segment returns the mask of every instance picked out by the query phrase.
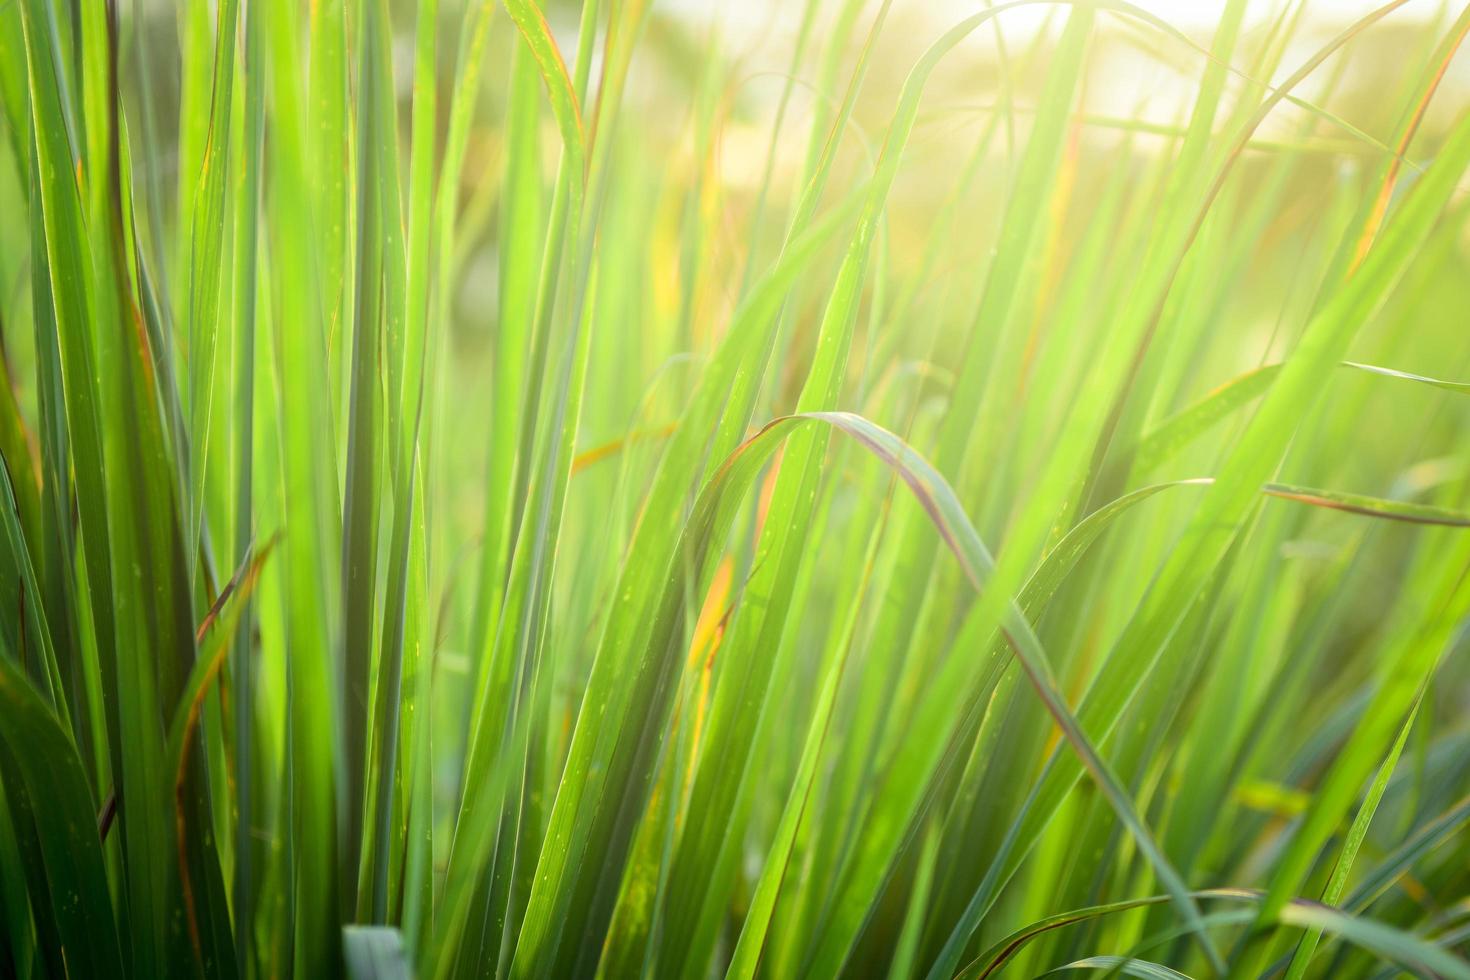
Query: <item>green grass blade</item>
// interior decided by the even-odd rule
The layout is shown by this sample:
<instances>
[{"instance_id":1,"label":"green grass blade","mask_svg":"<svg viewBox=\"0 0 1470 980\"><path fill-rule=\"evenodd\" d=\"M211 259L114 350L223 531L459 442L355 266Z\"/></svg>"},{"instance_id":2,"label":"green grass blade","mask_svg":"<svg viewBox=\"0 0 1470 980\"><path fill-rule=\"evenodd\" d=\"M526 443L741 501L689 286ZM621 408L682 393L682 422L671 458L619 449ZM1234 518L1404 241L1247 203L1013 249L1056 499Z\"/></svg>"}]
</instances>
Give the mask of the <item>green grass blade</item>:
<instances>
[{"instance_id":1,"label":"green grass blade","mask_svg":"<svg viewBox=\"0 0 1470 980\"><path fill-rule=\"evenodd\" d=\"M29 880L33 907L46 902L62 949L69 951L64 968L94 975L123 976L124 962L110 900L102 854L93 817L95 811L82 763L64 729L9 660L0 658L0 729L2 733L6 795L13 822L32 821L38 854L34 855Z\"/></svg>"},{"instance_id":2,"label":"green grass blade","mask_svg":"<svg viewBox=\"0 0 1470 980\"><path fill-rule=\"evenodd\" d=\"M1350 828L1322 899L1324 905L1336 906L1340 900L1356 857L1414 723L1422 697L1422 690L1403 725L1399 735L1368 791ZM1305 973L1321 935L1320 930L1310 930L1301 940L1286 971L1287 980L1299 980Z\"/></svg>"}]
</instances>

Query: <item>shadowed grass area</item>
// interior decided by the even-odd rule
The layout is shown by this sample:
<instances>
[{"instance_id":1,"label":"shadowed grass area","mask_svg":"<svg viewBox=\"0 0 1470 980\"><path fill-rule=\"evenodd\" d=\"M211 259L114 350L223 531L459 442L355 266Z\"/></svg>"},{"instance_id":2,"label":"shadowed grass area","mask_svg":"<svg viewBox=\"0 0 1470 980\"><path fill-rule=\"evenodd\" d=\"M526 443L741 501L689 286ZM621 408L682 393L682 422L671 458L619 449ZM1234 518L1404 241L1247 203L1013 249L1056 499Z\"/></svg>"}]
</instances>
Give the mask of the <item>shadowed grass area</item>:
<instances>
[{"instance_id":1,"label":"shadowed grass area","mask_svg":"<svg viewBox=\"0 0 1470 980\"><path fill-rule=\"evenodd\" d=\"M866 0L733 7L635 0L10 1L0 13L0 977L1027 977L1470 977L1470 454L1470 113L1462 52L1470 8L1397 0L1347 19L1301 2L1225 0L1205 31L1120 0L1013 0L948 7Z\"/></svg>"}]
</instances>

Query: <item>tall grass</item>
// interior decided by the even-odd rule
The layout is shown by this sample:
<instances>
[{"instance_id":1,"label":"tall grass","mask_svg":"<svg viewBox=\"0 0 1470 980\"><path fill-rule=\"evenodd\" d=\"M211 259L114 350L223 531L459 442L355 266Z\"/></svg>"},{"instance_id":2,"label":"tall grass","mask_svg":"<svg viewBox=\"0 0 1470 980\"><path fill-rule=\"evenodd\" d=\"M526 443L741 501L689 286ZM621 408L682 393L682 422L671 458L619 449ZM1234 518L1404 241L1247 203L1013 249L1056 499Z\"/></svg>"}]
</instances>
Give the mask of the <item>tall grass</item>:
<instances>
[{"instance_id":1,"label":"tall grass","mask_svg":"<svg viewBox=\"0 0 1470 980\"><path fill-rule=\"evenodd\" d=\"M216 0L212 3L0 2L0 457L0 976L1034 976L1057 970L1136 976L1470 976L1470 734L1465 626L1470 620L1470 250L1462 12L1391 4L1329 30L1296 0L1261 11L1235 0L1198 36L1119 0L984 3L946 25L908 3L810 0L752 36L642 0L539 6L532 0ZM1141 67L1188 96L1162 113L1130 77Z\"/></svg>"}]
</instances>

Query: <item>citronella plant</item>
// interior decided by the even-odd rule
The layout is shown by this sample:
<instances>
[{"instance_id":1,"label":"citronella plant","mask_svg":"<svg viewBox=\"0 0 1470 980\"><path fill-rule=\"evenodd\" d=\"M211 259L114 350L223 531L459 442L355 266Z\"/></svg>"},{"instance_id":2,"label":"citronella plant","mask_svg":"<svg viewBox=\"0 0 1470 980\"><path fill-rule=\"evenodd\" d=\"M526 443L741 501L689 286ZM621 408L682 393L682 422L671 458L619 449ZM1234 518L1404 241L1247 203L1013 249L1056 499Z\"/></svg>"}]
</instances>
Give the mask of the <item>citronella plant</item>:
<instances>
[{"instance_id":1,"label":"citronella plant","mask_svg":"<svg viewBox=\"0 0 1470 980\"><path fill-rule=\"evenodd\" d=\"M993 977L1093 971L1115 976L1470 977L1470 400L1470 119L1461 53L1470 8L1402 0L1352 13L1298 0L1222 0L1211 23L1174 24L1167 4L1058 0L939 5L863 0L757 5L531 0L11 0L0 4L0 882L0 977Z\"/></svg>"}]
</instances>

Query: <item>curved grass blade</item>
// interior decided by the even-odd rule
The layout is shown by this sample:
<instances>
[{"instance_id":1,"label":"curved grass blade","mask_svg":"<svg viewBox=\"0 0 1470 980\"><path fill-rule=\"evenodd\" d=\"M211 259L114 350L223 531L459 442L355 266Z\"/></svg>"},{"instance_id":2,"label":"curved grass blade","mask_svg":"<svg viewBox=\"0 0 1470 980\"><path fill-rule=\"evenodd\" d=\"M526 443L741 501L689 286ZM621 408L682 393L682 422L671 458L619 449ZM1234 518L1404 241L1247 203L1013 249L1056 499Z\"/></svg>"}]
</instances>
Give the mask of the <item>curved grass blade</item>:
<instances>
[{"instance_id":1,"label":"curved grass blade","mask_svg":"<svg viewBox=\"0 0 1470 980\"><path fill-rule=\"evenodd\" d=\"M1374 921L1360 918L1308 901L1296 899L1285 904L1279 914L1279 922L1296 926L1320 926L1323 930L1401 964L1427 968L1445 977L1465 977L1470 974L1470 964L1417 936ZM1058 929L1124 912L1168 902L1170 896L1156 895L1083 908L1054 915L1027 925L994 944L961 971L955 980L986 980L997 975L1009 960L1036 938ZM1265 893L1248 889L1221 888L1196 891L1191 894L1196 900L1240 902L1258 908L1265 900Z\"/></svg>"},{"instance_id":2,"label":"curved grass blade","mask_svg":"<svg viewBox=\"0 0 1470 980\"><path fill-rule=\"evenodd\" d=\"M1374 365L1348 361L1344 361L1343 365L1357 370L1392 378L1409 381L1463 394L1470 394L1470 383L1448 381Z\"/></svg>"},{"instance_id":3,"label":"curved grass blade","mask_svg":"<svg viewBox=\"0 0 1470 980\"><path fill-rule=\"evenodd\" d=\"M533 55L545 85L568 158L568 168L573 177L570 185L574 196L571 209L574 214L580 212L579 195L586 179L587 151L581 108L559 48L541 10L533 0L505 0L506 9Z\"/></svg>"},{"instance_id":4,"label":"curved grass blade","mask_svg":"<svg viewBox=\"0 0 1470 980\"><path fill-rule=\"evenodd\" d=\"M782 432L816 422L841 430L894 470L914 494L976 591L984 589L995 566L950 486L936 470L893 434L859 416L837 412L813 412L773 420L732 454L702 493L684 537L690 567L701 568L705 563L710 541L720 539L719 529L728 527L740 493L732 503L723 492L725 483L743 490L779 445ZM1174 899L1186 921L1198 927L1199 910L1140 819L1128 795L1081 729L1057 687L1041 645L1021 611L1011 599L1006 605L1002 629L1045 706L1130 831ZM1205 950L1218 961L1213 945L1199 927L1195 930ZM670 608L672 588L666 589L663 608Z\"/></svg>"},{"instance_id":5,"label":"curved grass blade","mask_svg":"<svg viewBox=\"0 0 1470 980\"><path fill-rule=\"evenodd\" d=\"M0 762L5 773L6 800L22 841L33 840L37 849L26 862L33 910L39 921L43 913L53 926L61 948L67 952L63 970L89 976L125 976L122 953L94 816L95 809L83 766L66 731L10 660L0 656Z\"/></svg>"},{"instance_id":6,"label":"curved grass blade","mask_svg":"<svg viewBox=\"0 0 1470 980\"><path fill-rule=\"evenodd\" d=\"M753 976L778 892L782 884L807 793L816 772L816 765L835 697L835 681L825 681L810 725L800 764L776 836L766 856L765 864L753 895L730 968L731 976ZM1170 487L1208 484L1208 479L1159 484L1142 488L1113 501L1091 514L1063 538L1028 580L1016 602L1030 620L1038 616L1085 552L1112 523L1137 504ZM1005 642L1001 639L989 656L998 659L1005 655ZM969 635L970 629L964 628L960 635Z\"/></svg>"},{"instance_id":7,"label":"curved grass blade","mask_svg":"<svg viewBox=\"0 0 1470 980\"><path fill-rule=\"evenodd\" d=\"M1424 692L1422 687L1420 693L1403 724L1399 735L1373 782L1344 840L1340 854L1322 898L1322 904L1335 907L1341 897L1354 862L1414 724ZM1300 941L1286 972L1286 980L1299 980L1305 974L1321 935L1320 930L1311 929Z\"/></svg>"},{"instance_id":8,"label":"curved grass blade","mask_svg":"<svg viewBox=\"0 0 1470 980\"><path fill-rule=\"evenodd\" d=\"M1189 976L1162 964L1128 957L1109 955L1096 955L1047 970L1039 976L1053 976L1076 971L1105 970L1112 976L1125 976L1148 980L1190 980Z\"/></svg>"},{"instance_id":9,"label":"curved grass blade","mask_svg":"<svg viewBox=\"0 0 1470 980\"><path fill-rule=\"evenodd\" d=\"M997 974L1006 963L1032 941L1049 932L1115 914L1167 902L1167 896L1151 896L1104 904L1052 915L1023 927L998 941L956 974L957 980L985 980ZM1252 892L1231 890L1197 891L1193 896L1200 901L1216 898L1237 898L1244 901L1257 901L1259 896Z\"/></svg>"}]
</instances>

